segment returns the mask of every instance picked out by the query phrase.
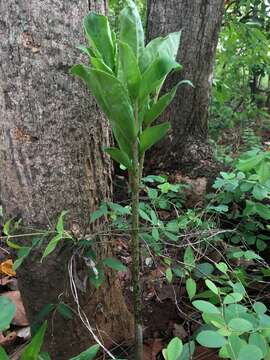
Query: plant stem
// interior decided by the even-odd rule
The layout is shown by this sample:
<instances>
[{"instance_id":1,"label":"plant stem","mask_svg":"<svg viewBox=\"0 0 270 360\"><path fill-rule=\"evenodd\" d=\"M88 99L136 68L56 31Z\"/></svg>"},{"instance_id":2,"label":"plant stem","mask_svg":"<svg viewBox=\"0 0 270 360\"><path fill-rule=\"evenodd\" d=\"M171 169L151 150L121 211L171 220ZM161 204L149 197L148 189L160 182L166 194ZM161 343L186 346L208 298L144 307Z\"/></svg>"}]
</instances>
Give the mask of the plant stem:
<instances>
[{"instance_id":1,"label":"plant stem","mask_svg":"<svg viewBox=\"0 0 270 360\"><path fill-rule=\"evenodd\" d=\"M132 275L133 297L134 314L135 326L135 360L143 360L143 344L142 321L142 302L141 297L140 274L140 254L139 231L139 195L140 189L141 171L139 162L138 143L138 139L136 139L132 147L132 153L133 167L130 173L130 177L132 196L132 228L131 232L132 252ZM135 119L138 125L138 110L136 105L135 108Z\"/></svg>"}]
</instances>

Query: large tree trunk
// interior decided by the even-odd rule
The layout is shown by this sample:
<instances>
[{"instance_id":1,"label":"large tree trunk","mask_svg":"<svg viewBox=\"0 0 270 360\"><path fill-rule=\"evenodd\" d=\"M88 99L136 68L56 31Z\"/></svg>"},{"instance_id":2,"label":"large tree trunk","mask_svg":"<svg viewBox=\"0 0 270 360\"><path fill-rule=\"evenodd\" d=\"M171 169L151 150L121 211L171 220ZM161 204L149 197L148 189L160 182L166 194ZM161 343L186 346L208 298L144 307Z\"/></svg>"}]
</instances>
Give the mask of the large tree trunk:
<instances>
[{"instance_id":1,"label":"large tree trunk","mask_svg":"<svg viewBox=\"0 0 270 360\"><path fill-rule=\"evenodd\" d=\"M171 121L172 127L171 136L157 146L152 157L151 168L162 169L170 168L181 169L187 172L193 171L204 164L211 156L211 151L207 143L207 126L208 110L212 80L213 67L219 31L223 14L224 0L148 0L148 16L147 31L149 40L160 35L165 35L171 32L182 30L181 44L178 59L183 66L181 73L172 76L169 85L174 84L180 80L185 79L191 80L195 88L185 85L178 90L176 98L162 118Z\"/></svg>"},{"instance_id":2,"label":"large tree trunk","mask_svg":"<svg viewBox=\"0 0 270 360\"><path fill-rule=\"evenodd\" d=\"M69 210L69 226L82 227L89 215L103 199L110 199L112 194L111 181L111 163L102 150L109 142L110 132L106 121L82 84L68 74L69 67L79 58L75 46L84 41L81 29L82 19L89 9L106 12L106 0L69 0L63 1L43 0L0 1L0 51L1 55L0 70L0 167L1 171L0 184L0 201L6 216L22 218L25 226L30 226L46 228L50 223L54 223L62 210ZM19 284L25 306L30 320L48 303L57 303L59 295L76 310L70 294L62 253L57 251L40 265L40 253L33 253L19 272ZM108 344L112 341L119 342L131 335L132 319L125 305L117 279L108 275L100 290L91 289L85 294L80 293L80 300L93 328L99 331L98 335ZM83 326L78 317L68 321L55 314L50 325L50 333L46 345L53 359L64 360L78 353L94 342L89 333ZM107 245L99 246L105 254L111 252Z\"/></svg>"}]
</instances>

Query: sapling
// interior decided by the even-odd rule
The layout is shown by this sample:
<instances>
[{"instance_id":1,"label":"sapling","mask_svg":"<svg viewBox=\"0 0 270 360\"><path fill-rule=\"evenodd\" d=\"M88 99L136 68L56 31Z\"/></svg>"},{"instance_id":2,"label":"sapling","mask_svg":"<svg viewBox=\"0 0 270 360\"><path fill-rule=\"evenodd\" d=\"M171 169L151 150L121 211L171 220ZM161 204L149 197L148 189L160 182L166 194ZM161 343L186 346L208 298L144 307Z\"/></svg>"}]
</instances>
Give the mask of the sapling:
<instances>
[{"instance_id":1,"label":"sapling","mask_svg":"<svg viewBox=\"0 0 270 360\"><path fill-rule=\"evenodd\" d=\"M132 275L135 328L135 358L141 360L143 356L142 309L141 293L139 277L140 269L139 216L139 197L145 152L157 142L165 136L170 127L169 121L153 126L154 122L170 103L173 99L180 83L174 87L167 93L160 97L160 91L168 74L174 71L178 71L182 68L176 61L180 40L181 32L174 32L165 37L160 37L153 40L145 46L144 32L140 16L134 3L130 1L120 14L119 21L120 26L118 39L111 29L106 16L91 11L84 19L83 26L88 42L88 46L80 46L81 50L89 56L89 65L78 64L72 67L71 73L81 78L86 84L110 122L116 145L117 146L104 149L113 159L127 169L132 199L132 224L131 233L132 255Z\"/></svg>"}]
</instances>

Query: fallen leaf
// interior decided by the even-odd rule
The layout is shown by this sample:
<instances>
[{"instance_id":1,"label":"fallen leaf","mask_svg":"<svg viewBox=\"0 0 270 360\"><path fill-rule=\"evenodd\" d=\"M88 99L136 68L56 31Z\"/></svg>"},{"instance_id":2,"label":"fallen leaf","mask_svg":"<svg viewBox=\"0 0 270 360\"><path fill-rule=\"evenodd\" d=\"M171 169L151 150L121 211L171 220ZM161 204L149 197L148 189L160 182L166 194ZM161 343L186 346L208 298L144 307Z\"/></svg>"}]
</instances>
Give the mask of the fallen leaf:
<instances>
[{"instance_id":1,"label":"fallen leaf","mask_svg":"<svg viewBox=\"0 0 270 360\"><path fill-rule=\"evenodd\" d=\"M1 295L5 296L11 299L12 301L16 306L16 313L14 319L12 320L12 324L20 326L25 326L29 325L29 323L27 319L25 311L21 298L20 292L18 291L11 291L3 293Z\"/></svg>"},{"instance_id":2,"label":"fallen leaf","mask_svg":"<svg viewBox=\"0 0 270 360\"><path fill-rule=\"evenodd\" d=\"M13 268L13 263L12 259L9 259L5 261L0 264L0 273L2 273L6 275L13 276L14 276L17 274L13 271L12 266Z\"/></svg>"}]
</instances>

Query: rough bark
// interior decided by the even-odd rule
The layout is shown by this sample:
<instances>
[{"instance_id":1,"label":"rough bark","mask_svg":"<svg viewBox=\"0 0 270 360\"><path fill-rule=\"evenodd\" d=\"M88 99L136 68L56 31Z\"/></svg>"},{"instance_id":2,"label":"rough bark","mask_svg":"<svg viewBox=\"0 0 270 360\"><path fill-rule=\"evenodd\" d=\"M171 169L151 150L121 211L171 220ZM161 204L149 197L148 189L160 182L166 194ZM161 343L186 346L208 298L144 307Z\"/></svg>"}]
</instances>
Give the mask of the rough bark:
<instances>
[{"instance_id":1,"label":"rough bark","mask_svg":"<svg viewBox=\"0 0 270 360\"><path fill-rule=\"evenodd\" d=\"M207 126L208 110L212 80L212 75L219 30L221 25L224 4L224 0L148 0L148 16L147 31L149 40L158 36L182 29L181 44L178 59L184 68L180 74L174 74L168 82L170 86L185 78L193 82L195 88L185 85L180 88L174 101L162 117L163 120L171 120L172 130L170 135L154 149L154 155L150 164L152 169L181 169L187 172L194 172L195 168L201 167L211 156L211 150L207 144Z\"/></svg>"},{"instance_id":2,"label":"rough bark","mask_svg":"<svg viewBox=\"0 0 270 360\"><path fill-rule=\"evenodd\" d=\"M106 12L106 0L70 0L64 1L52 0L0 1L0 51L1 55L0 70L0 201L6 216L22 218L26 226L38 226L43 228L55 222L62 210L69 210L70 223L80 228L102 199L110 199L112 194L111 181L111 163L102 150L109 142L110 132L106 121L82 84L68 74L69 67L75 62L80 60L75 45L84 42L81 26L83 17L89 9ZM40 254L33 254L19 273L19 284L28 316L31 321L44 305L58 302L58 296L62 293L62 298L72 305L62 254L57 252L40 265ZM99 291L90 289L84 297L81 293L81 301L92 325L100 330L99 334L107 344L113 340L118 342L130 336L132 325L131 317L126 308L117 279L109 276ZM90 335L77 317L68 321L55 314L50 325L50 334L47 340L47 348L51 353L52 359L64 360L80 352L93 342ZM109 253L110 249L102 245L102 253Z\"/></svg>"}]
</instances>

